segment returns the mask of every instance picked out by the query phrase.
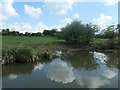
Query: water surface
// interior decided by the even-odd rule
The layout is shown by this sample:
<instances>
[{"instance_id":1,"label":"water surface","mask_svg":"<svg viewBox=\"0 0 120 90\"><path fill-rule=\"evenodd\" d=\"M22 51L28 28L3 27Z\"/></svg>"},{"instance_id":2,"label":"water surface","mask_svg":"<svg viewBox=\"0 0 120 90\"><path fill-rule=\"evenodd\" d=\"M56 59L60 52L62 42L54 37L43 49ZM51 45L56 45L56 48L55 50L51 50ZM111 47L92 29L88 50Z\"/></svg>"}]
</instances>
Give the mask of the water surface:
<instances>
[{"instance_id":1,"label":"water surface","mask_svg":"<svg viewBox=\"0 0 120 90\"><path fill-rule=\"evenodd\" d=\"M78 52L74 54L65 59L64 60L59 57L52 60L43 60L40 62L35 63L31 64L17 64L5 66L1 69L3 69L2 73L2 87L5 88L118 88L118 68L117 70L118 63L117 59L118 61L117 55L107 53L107 54L99 52Z\"/></svg>"}]
</instances>

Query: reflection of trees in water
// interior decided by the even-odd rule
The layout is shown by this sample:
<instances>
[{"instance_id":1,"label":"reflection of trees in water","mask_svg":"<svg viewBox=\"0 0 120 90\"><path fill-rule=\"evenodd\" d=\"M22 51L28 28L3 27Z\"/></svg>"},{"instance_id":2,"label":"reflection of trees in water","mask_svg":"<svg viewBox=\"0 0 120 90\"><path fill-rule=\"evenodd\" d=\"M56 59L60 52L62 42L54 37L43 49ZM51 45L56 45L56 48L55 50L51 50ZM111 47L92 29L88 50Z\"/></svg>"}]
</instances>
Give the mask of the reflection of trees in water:
<instances>
[{"instance_id":1,"label":"reflection of trees in water","mask_svg":"<svg viewBox=\"0 0 120 90\"><path fill-rule=\"evenodd\" d=\"M2 90L2 65L0 63L0 90Z\"/></svg>"},{"instance_id":2,"label":"reflection of trees in water","mask_svg":"<svg viewBox=\"0 0 120 90\"><path fill-rule=\"evenodd\" d=\"M40 64L39 65L35 63L19 64L16 64L4 66L2 68L2 76L11 76L11 73L13 77L13 75L22 74L31 74L33 70L40 69L40 66L43 67L41 66L43 64L42 63L45 63L46 64L51 62L53 60L48 60L44 59L42 60L41 60L37 63L40 63L41 63L41 64L41 65L40 65Z\"/></svg>"},{"instance_id":3,"label":"reflection of trees in water","mask_svg":"<svg viewBox=\"0 0 120 90\"><path fill-rule=\"evenodd\" d=\"M95 88L100 88L100 87L110 84L109 82L110 81L104 78L102 78L98 76L97 76L81 75L80 73L76 72L74 72L74 68L70 65L64 61L63 61L60 59L55 59L55 61L51 62L47 70L47 77L53 81L58 82L65 84L74 82L78 84L81 88L87 88L91 89L89 88L94 88L94 89L95 90ZM112 78L116 76L114 72L106 71L108 72L104 72L104 76L107 78Z\"/></svg>"},{"instance_id":4,"label":"reflection of trees in water","mask_svg":"<svg viewBox=\"0 0 120 90\"><path fill-rule=\"evenodd\" d=\"M12 65L4 66L2 68L2 76L5 77L3 76L8 76L12 74L14 75L15 73L15 75L20 74L31 74L35 64L16 64Z\"/></svg>"},{"instance_id":5,"label":"reflection of trees in water","mask_svg":"<svg viewBox=\"0 0 120 90\"><path fill-rule=\"evenodd\" d=\"M110 68L118 68L118 58L117 54L110 53L106 55L107 54L97 52L91 53L91 54L87 52L81 52L77 53L68 57L67 60L67 61L71 63L71 65L75 68L80 68L88 70L95 69L97 69L100 65L100 63L105 64Z\"/></svg>"},{"instance_id":6,"label":"reflection of trees in water","mask_svg":"<svg viewBox=\"0 0 120 90\"><path fill-rule=\"evenodd\" d=\"M34 70L38 64L34 63L27 63L25 64L12 64L14 65L10 64L12 65L3 66L2 69L2 75L4 76L8 76L10 74L31 74L32 72L32 70ZM46 64L51 62L52 60L43 59L41 60L37 63L42 63L40 64L45 63Z\"/></svg>"},{"instance_id":7,"label":"reflection of trees in water","mask_svg":"<svg viewBox=\"0 0 120 90\"><path fill-rule=\"evenodd\" d=\"M41 59L39 62L43 64L45 63L46 64L52 62L53 59Z\"/></svg>"},{"instance_id":8,"label":"reflection of trees in water","mask_svg":"<svg viewBox=\"0 0 120 90\"><path fill-rule=\"evenodd\" d=\"M2 65L0 63L0 78L2 75Z\"/></svg>"},{"instance_id":9,"label":"reflection of trees in water","mask_svg":"<svg viewBox=\"0 0 120 90\"><path fill-rule=\"evenodd\" d=\"M90 70L95 69L99 67L99 65L94 59L92 54L89 54L89 52L80 52L78 53L77 53L73 55L68 57L67 60L67 61L71 63L71 64L74 68L78 68L79 70L79 68L87 70Z\"/></svg>"},{"instance_id":10,"label":"reflection of trees in water","mask_svg":"<svg viewBox=\"0 0 120 90\"><path fill-rule=\"evenodd\" d=\"M117 54L112 53L108 55L109 60L106 61L106 65L110 68L117 68L118 70L118 65L119 65L118 61L118 57Z\"/></svg>"}]
</instances>

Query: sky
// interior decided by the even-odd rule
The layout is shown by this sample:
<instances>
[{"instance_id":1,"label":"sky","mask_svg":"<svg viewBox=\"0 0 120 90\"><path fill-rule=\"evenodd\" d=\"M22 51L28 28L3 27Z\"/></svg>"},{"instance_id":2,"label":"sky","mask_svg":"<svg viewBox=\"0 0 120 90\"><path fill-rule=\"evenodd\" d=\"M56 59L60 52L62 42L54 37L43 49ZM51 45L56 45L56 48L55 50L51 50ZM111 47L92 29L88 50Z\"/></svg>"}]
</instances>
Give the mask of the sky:
<instances>
[{"instance_id":1,"label":"sky","mask_svg":"<svg viewBox=\"0 0 120 90\"><path fill-rule=\"evenodd\" d=\"M58 29L60 32L60 28L65 26L67 23L71 23L74 20L80 20L84 23L91 23L96 24L102 29L106 28L106 26L118 23L118 1L120 0L96 0L96 3L95 0L81 0L77 1L73 0L59 0L61 1L55 0L0 0L0 29L6 28L10 28L10 30L18 31L23 33L28 32L44 32L42 31L46 29L50 30L54 28Z\"/></svg>"}]
</instances>

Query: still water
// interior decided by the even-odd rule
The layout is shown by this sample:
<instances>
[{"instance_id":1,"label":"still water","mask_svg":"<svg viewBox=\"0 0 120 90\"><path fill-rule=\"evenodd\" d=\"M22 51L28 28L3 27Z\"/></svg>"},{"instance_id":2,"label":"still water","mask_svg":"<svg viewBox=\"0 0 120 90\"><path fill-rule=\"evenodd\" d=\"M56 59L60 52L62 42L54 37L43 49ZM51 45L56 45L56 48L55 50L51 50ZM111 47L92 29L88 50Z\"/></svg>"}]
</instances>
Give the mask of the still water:
<instances>
[{"instance_id":1,"label":"still water","mask_svg":"<svg viewBox=\"0 0 120 90\"><path fill-rule=\"evenodd\" d=\"M32 64L18 64L5 66L1 69L3 69L2 74L2 87L5 88L118 88L118 70L117 68L118 64L118 60L117 55L115 55L110 53L104 54L106 53L96 52L78 52L71 55L68 58L64 59L59 58L61 57L51 60L46 60Z\"/></svg>"}]
</instances>

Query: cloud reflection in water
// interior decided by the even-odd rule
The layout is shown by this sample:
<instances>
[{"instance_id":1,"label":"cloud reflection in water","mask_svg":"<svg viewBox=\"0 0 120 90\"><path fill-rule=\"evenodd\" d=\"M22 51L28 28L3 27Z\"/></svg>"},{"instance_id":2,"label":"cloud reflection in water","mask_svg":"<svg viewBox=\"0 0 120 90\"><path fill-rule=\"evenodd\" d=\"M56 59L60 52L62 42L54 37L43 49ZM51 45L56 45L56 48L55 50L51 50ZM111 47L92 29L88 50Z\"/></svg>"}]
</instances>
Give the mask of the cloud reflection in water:
<instances>
[{"instance_id":1,"label":"cloud reflection in water","mask_svg":"<svg viewBox=\"0 0 120 90\"><path fill-rule=\"evenodd\" d=\"M66 62L62 61L57 62L59 61L58 60L54 60L56 61L52 62L48 68L47 73L47 77L52 80L59 82L66 83L70 83L74 80L75 80L74 72L73 71L73 67L69 66Z\"/></svg>"},{"instance_id":2,"label":"cloud reflection in water","mask_svg":"<svg viewBox=\"0 0 120 90\"><path fill-rule=\"evenodd\" d=\"M84 76L76 75L76 80L77 84L78 84L83 88L87 88L85 87L90 88L100 88L100 87L105 85L110 83L109 82L109 81L105 79L103 81L100 77L96 76L90 76L92 77Z\"/></svg>"},{"instance_id":3,"label":"cloud reflection in water","mask_svg":"<svg viewBox=\"0 0 120 90\"><path fill-rule=\"evenodd\" d=\"M107 55L106 55L103 53L98 52L94 52L93 55L94 59L99 63L105 63L108 59Z\"/></svg>"},{"instance_id":4,"label":"cloud reflection in water","mask_svg":"<svg viewBox=\"0 0 120 90\"><path fill-rule=\"evenodd\" d=\"M66 63L66 62L59 60L54 60L56 61L52 62L48 68L47 72L47 76L48 78L57 82L66 83L64 84L70 83L74 81L79 85L80 85L81 88L90 88L88 89L93 88L100 88L100 87L105 85L110 83L109 82L107 79L103 79L97 76L82 76L73 71L73 67Z\"/></svg>"},{"instance_id":5,"label":"cloud reflection in water","mask_svg":"<svg viewBox=\"0 0 120 90\"><path fill-rule=\"evenodd\" d=\"M41 70L43 68L43 64L39 63L39 64L35 66L33 70Z\"/></svg>"},{"instance_id":6,"label":"cloud reflection in water","mask_svg":"<svg viewBox=\"0 0 120 90\"><path fill-rule=\"evenodd\" d=\"M17 77L17 75L15 74L11 74L7 77L10 78L12 81L12 79L16 79Z\"/></svg>"}]
</instances>

